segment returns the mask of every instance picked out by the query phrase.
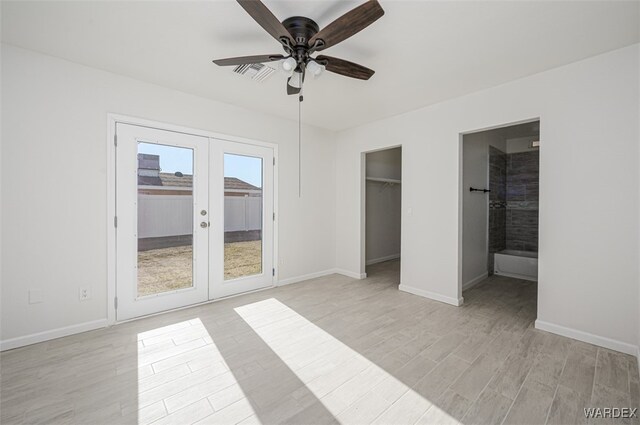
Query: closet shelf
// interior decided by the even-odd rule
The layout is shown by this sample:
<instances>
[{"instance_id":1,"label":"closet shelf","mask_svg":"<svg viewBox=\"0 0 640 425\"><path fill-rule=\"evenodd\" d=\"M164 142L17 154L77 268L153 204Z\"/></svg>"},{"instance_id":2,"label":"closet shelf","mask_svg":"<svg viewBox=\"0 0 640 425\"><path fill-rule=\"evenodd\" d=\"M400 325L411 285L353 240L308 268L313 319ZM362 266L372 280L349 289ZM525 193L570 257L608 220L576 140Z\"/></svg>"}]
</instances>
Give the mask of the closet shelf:
<instances>
[{"instance_id":1,"label":"closet shelf","mask_svg":"<svg viewBox=\"0 0 640 425\"><path fill-rule=\"evenodd\" d=\"M384 183L397 184L401 184L401 180L397 179L382 178L372 177L366 177L366 180L369 181L379 182Z\"/></svg>"}]
</instances>

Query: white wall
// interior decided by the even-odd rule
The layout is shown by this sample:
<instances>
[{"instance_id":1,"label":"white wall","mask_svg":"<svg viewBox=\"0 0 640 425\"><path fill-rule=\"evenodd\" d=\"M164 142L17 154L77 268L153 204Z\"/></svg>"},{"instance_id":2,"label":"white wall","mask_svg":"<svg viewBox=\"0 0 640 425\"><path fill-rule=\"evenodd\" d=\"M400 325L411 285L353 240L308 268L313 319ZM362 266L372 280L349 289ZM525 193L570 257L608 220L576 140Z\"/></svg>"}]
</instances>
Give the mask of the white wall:
<instances>
[{"instance_id":1,"label":"white wall","mask_svg":"<svg viewBox=\"0 0 640 425\"><path fill-rule=\"evenodd\" d=\"M366 181L366 263L370 264L395 258L400 257L401 215L401 186L397 184L391 185L379 182ZM401 148L395 148L366 154L366 176L373 177L401 180Z\"/></svg>"},{"instance_id":2,"label":"white wall","mask_svg":"<svg viewBox=\"0 0 640 425\"><path fill-rule=\"evenodd\" d=\"M455 304L461 295L458 278L460 260L459 219L460 133L541 117L540 193L540 240L538 326L627 351L633 351L638 341L639 178L638 106L639 46L631 46L473 94L342 132L337 143L337 232L336 255L337 267L361 274L361 227L360 198L361 152L385 147L392 140L403 145L402 289Z\"/></svg>"},{"instance_id":3,"label":"white wall","mask_svg":"<svg viewBox=\"0 0 640 425\"><path fill-rule=\"evenodd\" d=\"M495 132L480 132L463 136L463 166L462 203L463 207L462 220L463 229L462 236L462 287L465 288L480 281L487 276L488 244L488 208L489 194L478 192L470 192L469 187L484 189L489 187L489 145L493 146L505 153L506 149L505 140Z\"/></svg>"},{"instance_id":4,"label":"white wall","mask_svg":"<svg viewBox=\"0 0 640 425\"><path fill-rule=\"evenodd\" d=\"M335 146L334 133L308 126L303 126L303 196L298 198L297 169L297 123L193 96L13 47L2 45L2 253L2 340L104 319L107 315L107 231L111 230L107 218L107 113L115 113L260 140L279 144L279 276L281 280L333 269L335 260ZM42 288L45 302L38 304L27 304L28 288ZM78 287L90 285L93 298L82 303L78 301ZM297 108L297 99L291 98L291 108Z\"/></svg>"}]
</instances>

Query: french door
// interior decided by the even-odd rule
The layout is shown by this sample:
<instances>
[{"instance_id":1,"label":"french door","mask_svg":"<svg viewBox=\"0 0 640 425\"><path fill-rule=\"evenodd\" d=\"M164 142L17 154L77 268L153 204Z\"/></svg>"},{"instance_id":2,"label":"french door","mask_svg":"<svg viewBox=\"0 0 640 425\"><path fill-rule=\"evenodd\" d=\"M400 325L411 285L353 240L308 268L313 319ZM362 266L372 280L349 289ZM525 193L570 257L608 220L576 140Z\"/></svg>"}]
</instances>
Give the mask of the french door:
<instances>
[{"instance_id":1,"label":"french door","mask_svg":"<svg viewBox=\"0 0 640 425\"><path fill-rule=\"evenodd\" d=\"M116 262L117 321L133 318L273 285L273 151L269 148L138 126L118 123L116 127L117 142L116 155Z\"/></svg>"},{"instance_id":2,"label":"french door","mask_svg":"<svg viewBox=\"0 0 640 425\"><path fill-rule=\"evenodd\" d=\"M273 192L273 149L245 144L221 141L214 139L211 144L211 181L211 208L219 213L212 220L212 236L209 242L211 255L209 265L210 293L213 299L271 286L273 282Z\"/></svg>"}]
</instances>

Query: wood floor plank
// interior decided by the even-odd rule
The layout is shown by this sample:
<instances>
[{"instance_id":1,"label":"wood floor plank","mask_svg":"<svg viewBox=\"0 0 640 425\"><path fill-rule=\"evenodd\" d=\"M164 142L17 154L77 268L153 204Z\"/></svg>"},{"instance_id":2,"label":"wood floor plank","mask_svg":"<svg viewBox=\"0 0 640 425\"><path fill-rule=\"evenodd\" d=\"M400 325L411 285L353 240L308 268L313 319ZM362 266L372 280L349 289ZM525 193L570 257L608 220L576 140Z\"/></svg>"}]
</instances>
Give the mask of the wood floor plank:
<instances>
[{"instance_id":1,"label":"wood floor plank","mask_svg":"<svg viewBox=\"0 0 640 425\"><path fill-rule=\"evenodd\" d=\"M535 359L529 373L529 379L533 380L551 387L555 387L560 379L565 363L566 355L553 355L545 353L539 353Z\"/></svg>"},{"instance_id":2,"label":"wood floor plank","mask_svg":"<svg viewBox=\"0 0 640 425\"><path fill-rule=\"evenodd\" d=\"M412 390L428 400L434 401L438 399L461 374L471 366L468 363L454 355L450 355L436 366L433 370L421 379L413 386Z\"/></svg>"},{"instance_id":3,"label":"wood floor plank","mask_svg":"<svg viewBox=\"0 0 640 425\"><path fill-rule=\"evenodd\" d=\"M469 368L465 370L462 374L453 384L451 388L460 395L470 400L475 400L490 381L500 365L493 357L485 353L476 359Z\"/></svg>"},{"instance_id":4,"label":"wood floor plank","mask_svg":"<svg viewBox=\"0 0 640 425\"><path fill-rule=\"evenodd\" d=\"M471 423L479 425L500 425L505 417L513 402L512 400L487 387L476 400L463 419L462 423Z\"/></svg>"},{"instance_id":5,"label":"wood floor plank","mask_svg":"<svg viewBox=\"0 0 640 425\"><path fill-rule=\"evenodd\" d=\"M580 393L562 385L558 385L556 392L548 417L547 425L576 425L586 423L586 419L584 409L590 407L589 402L589 396Z\"/></svg>"},{"instance_id":6,"label":"wood floor plank","mask_svg":"<svg viewBox=\"0 0 640 425\"><path fill-rule=\"evenodd\" d=\"M381 383L385 379L386 374L383 370L376 366L372 365L357 375L334 390L321 400L323 403L329 406L337 406L331 411L342 411L369 392L374 387Z\"/></svg>"},{"instance_id":7,"label":"wood floor plank","mask_svg":"<svg viewBox=\"0 0 640 425\"><path fill-rule=\"evenodd\" d=\"M466 338L465 335L458 333L453 333L444 336L424 351L423 356L437 362L439 362L450 354L464 342Z\"/></svg>"},{"instance_id":8,"label":"wood floor plank","mask_svg":"<svg viewBox=\"0 0 640 425\"><path fill-rule=\"evenodd\" d=\"M522 357L517 353L512 353L494 375L489 383L489 387L495 390L508 398L514 400L517 394L528 375L535 359L532 356Z\"/></svg>"},{"instance_id":9,"label":"wood floor plank","mask_svg":"<svg viewBox=\"0 0 640 425\"><path fill-rule=\"evenodd\" d=\"M205 425L212 424L210 425L227 424L236 424L251 416L256 415L253 407L249 401L245 399L241 399L219 411L211 413L211 414L200 419L196 422L189 422L201 425ZM209 411L205 407L205 411Z\"/></svg>"},{"instance_id":10,"label":"wood floor plank","mask_svg":"<svg viewBox=\"0 0 640 425\"><path fill-rule=\"evenodd\" d=\"M378 396L374 393L369 393L357 401L335 418L342 424L358 424L371 423L391 405L386 400Z\"/></svg>"},{"instance_id":11,"label":"wood floor plank","mask_svg":"<svg viewBox=\"0 0 640 425\"><path fill-rule=\"evenodd\" d=\"M594 383L598 385L603 385L619 391L625 392L629 392L629 387L628 364L626 356L623 354L604 349L599 349L596 366L595 377Z\"/></svg>"},{"instance_id":12,"label":"wood floor plank","mask_svg":"<svg viewBox=\"0 0 640 425\"><path fill-rule=\"evenodd\" d=\"M515 424L542 424L546 421L555 393L555 389L540 383L533 381L525 381L506 417L503 423L504 425Z\"/></svg>"},{"instance_id":13,"label":"wood floor plank","mask_svg":"<svg viewBox=\"0 0 640 425\"><path fill-rule=\"evenodd\" d=\"M408 391L395 402L376 419L372 422L377 425L398 424L414 424L433 404L427 399L412 391Z\"/></svg>"},{"instance_id":14,"label":"wood floor plank","mask_svg":"<svg viewBox=\"0 0 640 425\"><path fill-rule=\"evenodd\" d=\"M438 399L416 423L421 425L432 424L460 424L463 417L470 407L472 402L450 390L448 390Z\"/></svg>"},{"instance_id":15,"label":"wood floor plank","mask_svg":"<svg viewBox=\"0 0 640 425\"><path fill-rule=\"evenodd\" d=\"M563 371L560 377L559 383L581 394L590 395L592 391L595 374L596 362L596 358L584 353L581 349L575 351L571 351L567 357Z\"/></svg>"},{"instance_id":16,"label":"wood floor plank","mask_svg":"<svg viewBox=\"0 0 640 425\"><path fill-rule=\"evenodd\" d=\"M207 399L202 399L175 412L162 418L152 423L155 425L171 425L194 424L214 413L213 409Z\"/></svg>"},{"instance_id":17,"label":"wood floor plank","mask_svg":"<svg viewBox=\"0 0 640 425\"><path fill-rule=\"evenodd\" d=\"M604 408L608 407L621 408L630 406L629 392L619 391L608 386L597 383L594 385L593 392L590 403L590 407L600 407ZM624 417L619 418L615 417L603 417L601 418L589 418L588 424L630 424L631 422L630 418ZM600 352L598 356L600 358Z\"/></svg>"}]
</instances>

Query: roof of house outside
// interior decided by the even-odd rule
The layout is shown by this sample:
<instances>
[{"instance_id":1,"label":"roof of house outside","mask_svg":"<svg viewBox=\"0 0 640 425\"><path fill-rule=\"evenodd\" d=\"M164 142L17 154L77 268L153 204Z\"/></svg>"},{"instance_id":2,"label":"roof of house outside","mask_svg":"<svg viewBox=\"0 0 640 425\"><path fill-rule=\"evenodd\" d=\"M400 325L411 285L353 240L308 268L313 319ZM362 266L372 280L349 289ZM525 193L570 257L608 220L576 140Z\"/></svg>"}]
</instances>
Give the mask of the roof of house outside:
<instances>
[{"instance_id":1,"label":"roof of house outside","mask_svg":"<svg viewBox=\"0 0 640 425\"><path fill-rule=\"evenodd\" d=\"M178 176L173 173L159 173L159 177L149 176L138 176L138 185L143 186L181 187L192 187L193 181L193 175L186 175ZM257 187L235 177L225 177L225 190L230 191L236 190L249 191L261 191L261 188Z\"/></svg>"},{"instance_id":2,"label":"roof of house outside","mask_svg":"<svg viewBox=\"0 0 640 425\"><path fill-rule=\"evenodd\" d=\"M261 191L261 187L257 187L235 177L224 177L225 185L225 190L254 190Z\"/></svg>"}]
</instances>

